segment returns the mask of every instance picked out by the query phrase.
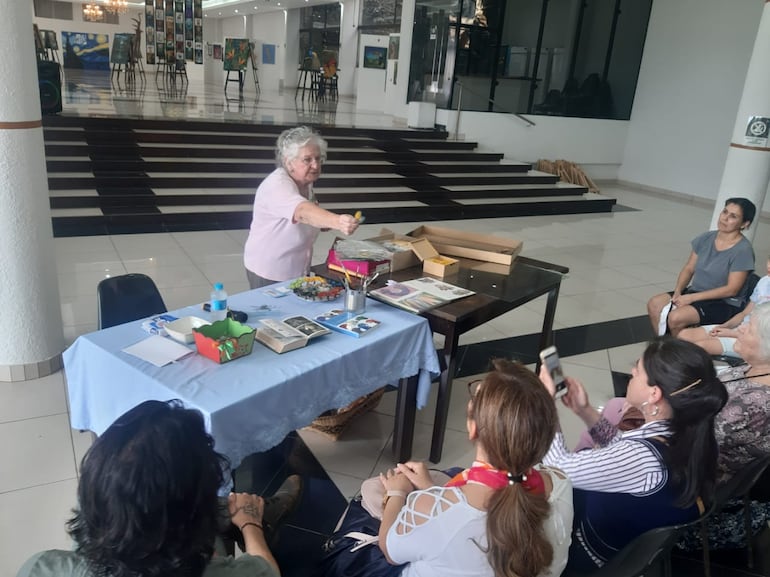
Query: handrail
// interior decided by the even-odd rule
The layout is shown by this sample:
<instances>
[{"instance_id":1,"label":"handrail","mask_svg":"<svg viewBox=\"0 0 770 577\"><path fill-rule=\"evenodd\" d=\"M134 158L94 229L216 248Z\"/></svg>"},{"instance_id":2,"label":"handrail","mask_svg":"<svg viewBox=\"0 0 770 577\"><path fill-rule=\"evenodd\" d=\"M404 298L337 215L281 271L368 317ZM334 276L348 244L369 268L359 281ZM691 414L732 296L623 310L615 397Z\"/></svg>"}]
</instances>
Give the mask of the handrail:
<instances>
[{"instance_id":1,"label":"handrail","mask_svg":"<svg viewBox=\"0 0 770 577\"><path fill-rule=\"evenodd\" d=\"M536 123L518 113L506 109L497 105L494 99L490 98L487 98L488 103L491 103L493 107L497 106L499 110L504 113L513 115L524 122L529 126L536 126ZM462 82L458 80L456 84L460 86L460 93L458 96L458 118L461 109L460 105L462 100L462 92L465 87ZM484 96L467 87L468 91L475 95L483 97Z\"/></svg>"}]
</instances>

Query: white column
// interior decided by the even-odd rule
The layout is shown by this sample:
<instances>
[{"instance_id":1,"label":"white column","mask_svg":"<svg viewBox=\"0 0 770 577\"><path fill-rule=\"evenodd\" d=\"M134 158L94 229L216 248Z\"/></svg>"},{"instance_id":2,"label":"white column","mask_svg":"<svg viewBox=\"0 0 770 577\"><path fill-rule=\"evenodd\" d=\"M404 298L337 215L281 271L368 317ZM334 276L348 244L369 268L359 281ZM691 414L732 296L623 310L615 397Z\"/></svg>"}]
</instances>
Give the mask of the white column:
<instances>
[{"instance_id":1,"label":"white column","mask_svg":"<svg viewBox=\"0 0 770 577\"><path fill-rule=\"evenodd\" d=\"M719 215L727 198L734 197L744 197L750 199L757 207L758 212L762 209L770 180L770 143L767 132L770 132L770 124L765 125L768 129L764 135L764 143L747 135L751 117L764 117L770 119L770 0L766 0L748 69L732 137L712 219L711 228L716 230ZM753 239L756 228L756 223L745 233L749 240Z\"/></svg>"},{"instance_id":2,"label":"white column","mask_svg":"<svg viewBox=\"0 0 770 577\"><path fill-rule=\"evenodd\" d=\"M32 2L3 1L3 16L0 20L0 36L5 54L14 56L0 59L0 153L0 271L0 381L21 381L47 375L59 369L64 343L50 212L34 42L33 37Z\"/></svg>"},{"instance_id":3,"label":"white column","mask_svg":"<svg viewBox=\"0 0 770 577\"><path fill-rule=\"evenodd\" d=\"M358 29L360 5L360 0L345 0L341 2L340 43L338 62L338 91L340 95L350 96L356 94L356 90L358 37Z\"/></svg>"}]
</instances>

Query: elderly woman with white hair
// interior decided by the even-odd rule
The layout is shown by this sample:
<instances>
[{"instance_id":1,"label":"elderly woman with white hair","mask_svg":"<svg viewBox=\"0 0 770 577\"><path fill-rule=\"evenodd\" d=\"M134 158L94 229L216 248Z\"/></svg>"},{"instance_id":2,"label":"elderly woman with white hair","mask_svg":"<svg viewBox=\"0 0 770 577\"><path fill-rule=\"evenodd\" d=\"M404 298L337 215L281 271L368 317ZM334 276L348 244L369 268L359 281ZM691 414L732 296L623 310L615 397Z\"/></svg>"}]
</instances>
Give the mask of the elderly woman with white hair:
<instances>
[{"instance_id":1,"label":"elderly woman with white hair","mask_svg":"<svg viewBox=\"0 0 770 577\"><path fill-rule=\"evenodd\" d=\"M352 234L360 223L353 215L332 213L318 206L313 193L313 184L320 177L322 165L326 158L327 142L309 127L301 126L283 131L278 137L276 149L276 169L261 183L256 192L253 210L253 217L244 251L244 263L251 289L295 278L307 273L311 264L313 246L320 229L336 229L346 235Z\"/></svg>"},{"instance_id":2,"label":"elderly woman with white hair","mask_svg":"<svg viewBox=\"0 0 770 577\"><path fill-rule=\"evenodd\" d=\"M754 459L770 455L770 302L754 306L749 322L739 326L734 349L746 364L723 371L719 376L729 392L728 402L715 421L715 433L720 446L719 471L719 481L724 482Z\"/></svg>"}]
</instances>

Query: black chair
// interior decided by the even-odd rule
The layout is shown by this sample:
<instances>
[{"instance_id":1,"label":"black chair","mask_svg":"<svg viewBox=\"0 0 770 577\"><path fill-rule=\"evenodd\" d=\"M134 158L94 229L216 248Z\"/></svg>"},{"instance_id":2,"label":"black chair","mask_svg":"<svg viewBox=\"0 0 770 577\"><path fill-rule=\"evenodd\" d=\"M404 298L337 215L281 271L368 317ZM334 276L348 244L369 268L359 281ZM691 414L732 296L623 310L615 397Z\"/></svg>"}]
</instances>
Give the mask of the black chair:
<instances>
[{"instance_id":1,"label":"black chair","mask_svg":"<svg viewBox=\"0 0 770 577\"><path fill-rule=\"evenodd\" d=\"M591 573L583 573L567 570L563 573L561 577L641 577L671 577L671 551L676 543L682 530L693 523L661 527L649 530L636 538L622 549L602 567Z\"/></svg>"},{"instance_id":2,"label":"black chair","mask_svg":"<svg viewBox=\"0 0 770 577\"><path fill-rule=\"evenodd\" d=\"M105 279L99 282L97 289L98 307L98 329L103 329L150 316L167 312L167 309L155 284L149 276L142 274L133 273Z\"/></svg>"},{"instance_id":3,"label":"black chair","mask_svg":"<svg viewBox=\"0 0 770 577\"><path fill-rule=\"evenodd\" d=\"M677 525L652 529L642 534L626 546L603 566L590 577L641 577L671 576L671 551L678 539L680 532L687 525Z\"/></svg>"},{"instance_id":4,"label":"black chair","mask_svg":"<svg viewBox=\"0 0 770 577\"><path fill-rule=\"evenodd\" d=\"M730 501L741 499L743 502L744 526L746 538L747 564L749 568L753 568L753 548L751 530L750 492L770 464L770 456L756 459L745 466L726 483L718 487L716 491L711 515L705 517L701 524L701 536L706 577L710 577L710 555L708 537L708 525L711 517L718 514Z\"/></svg>"}]
</instances>

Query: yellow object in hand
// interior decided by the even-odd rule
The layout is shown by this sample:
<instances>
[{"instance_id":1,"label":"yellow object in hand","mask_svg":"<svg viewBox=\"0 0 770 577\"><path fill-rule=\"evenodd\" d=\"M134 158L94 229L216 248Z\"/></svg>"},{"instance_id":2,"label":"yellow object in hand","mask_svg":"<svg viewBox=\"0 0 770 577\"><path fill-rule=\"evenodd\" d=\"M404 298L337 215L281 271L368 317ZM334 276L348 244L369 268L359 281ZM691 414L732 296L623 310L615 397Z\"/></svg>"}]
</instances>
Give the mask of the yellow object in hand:
<instances>
[{"instance_id":1,"label":"yellow object in hand","mask_svg":"<svg viewBox=\"0 0 770 577\"><path fill-rule=\"evenodd\" d=\"M359 210L355 213L354 217L359 223L363 223L365 220L365 218L360 210Z\"/></svg>"}]
</instances>

